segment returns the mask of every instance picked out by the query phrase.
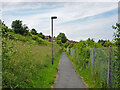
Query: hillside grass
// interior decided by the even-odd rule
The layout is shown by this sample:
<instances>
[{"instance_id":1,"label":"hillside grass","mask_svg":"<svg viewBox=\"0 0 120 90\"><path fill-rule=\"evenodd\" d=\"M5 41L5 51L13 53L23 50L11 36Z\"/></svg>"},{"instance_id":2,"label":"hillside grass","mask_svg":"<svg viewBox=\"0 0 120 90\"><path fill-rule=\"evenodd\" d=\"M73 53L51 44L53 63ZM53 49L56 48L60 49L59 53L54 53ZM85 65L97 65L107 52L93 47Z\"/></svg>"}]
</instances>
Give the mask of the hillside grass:
<instances>
[{"instance_id":1,"label":"hillside grass","mask_svg":"<svg viewBox=\"0 0 120 90\"><path fill-rule=\"evenodd\" d=\"M19 34L13 34L11 33L10 35L11 39L10 39L3 37L2 44L3 42L2 51L3 51L2 54L2 84L3 88L51 88L51 87L54 82L56 76L57 70L58 65L61 53L60 47L55 43L54 44L54 65L52 65L52 48L51 43L49 43L45 41L42 39L41 40L42 43L38 43L38 42L32 39L32 37L28 36L23 36Z\"/></svg>"}]
</instances>

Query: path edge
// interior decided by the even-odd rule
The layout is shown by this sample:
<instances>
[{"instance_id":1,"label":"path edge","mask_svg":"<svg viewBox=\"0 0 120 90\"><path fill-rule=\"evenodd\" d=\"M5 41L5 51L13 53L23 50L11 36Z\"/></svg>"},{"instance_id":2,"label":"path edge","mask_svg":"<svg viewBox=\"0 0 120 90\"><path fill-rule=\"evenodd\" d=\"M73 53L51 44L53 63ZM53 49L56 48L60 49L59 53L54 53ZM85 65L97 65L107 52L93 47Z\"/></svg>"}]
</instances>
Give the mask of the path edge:
<instances>
[{"instance_id":1,"label":"path edge","mask_svg":"<svg viewBox=\"0 0 120 90\"><path fill-rule=\"evenodd\" d=\"M61 54L58 65L57 69L57 73L54 79L54 82L52 86L50 87L53 89L56 82L56 78L57 79L59 75L58 76L59 69L58 69L60 64L62 53Z\"/></svg>"}]
</instances>

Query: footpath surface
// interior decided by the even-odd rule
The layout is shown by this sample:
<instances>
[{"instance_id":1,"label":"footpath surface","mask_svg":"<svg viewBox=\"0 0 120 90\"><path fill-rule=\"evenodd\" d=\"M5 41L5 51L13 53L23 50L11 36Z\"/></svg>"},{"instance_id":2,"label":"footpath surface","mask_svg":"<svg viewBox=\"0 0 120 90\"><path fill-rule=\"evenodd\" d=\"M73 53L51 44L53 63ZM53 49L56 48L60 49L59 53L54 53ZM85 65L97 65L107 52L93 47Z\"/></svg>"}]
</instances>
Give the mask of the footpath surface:
<instances>
[{"instance_id":1,"label":"footpath surface","mask_svg":"<svg viewBox=\"0 0 120 90\"><path fill-rule=\"evenodd\" d=\"M58 68L58 72L56 80L54 86L53 84L53 88L86 88L86 87L82 80L78 75L75 70L72 64L68 58L66 54L67 53L62 53L60 63Z\"/></svg>"}]
</instances>

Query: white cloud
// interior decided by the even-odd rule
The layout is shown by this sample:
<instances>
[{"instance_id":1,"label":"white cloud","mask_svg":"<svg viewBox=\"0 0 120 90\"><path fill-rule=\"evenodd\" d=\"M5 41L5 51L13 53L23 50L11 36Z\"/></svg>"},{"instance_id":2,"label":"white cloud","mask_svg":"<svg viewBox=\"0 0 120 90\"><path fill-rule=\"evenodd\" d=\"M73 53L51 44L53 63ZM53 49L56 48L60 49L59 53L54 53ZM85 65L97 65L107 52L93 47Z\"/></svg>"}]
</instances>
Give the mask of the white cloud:
<instances>
[{"instance_id":1,"label":"white cloud","mask_svg":"<svg viewBox=\"0 0 120 90\"><path fill-rule=\"evenodd\" d=\"M79 23L66 26L65 25L63 26L56 26L55 29L57 32L54 34L57 35L57 33L62 32L67 33L68 38L72 40L78 40L76 41L85 40L90 37L90 38L94 38L97 42L98 39L108 39L112 40L112 38L114 31L112 29L112 25L114 25L117 21L117 15L113 15L113 16L106 18L99 18L91 20L89 20Z\"/></svg>"},{"instance_id":2,"label":"white cloud","mask_svg":"<svg viewBox=\"0 0 120 90\"><path fill-rule=\"evenodd\" d=\"M55 15L59 18L54 22L55 28L54 35L56 35L60 32L62 32L66 33L69 39L78 40L78 41L81 39L85 39L89 36L91 35L91 37L96 37L97 39L101 37L102 36L98 33L102 32L106 32L101 29L106 28L103 30L107 29L107 27L103 25L107 25L110 27L111 27L110 25L115 24L113 23L117 21L115 20L117 19L113 20L113 17L103 18L94 19L90 21L90 20L85 21L80 23L75 23L77 24L72 23L72 21L76 20L80 20L84 18L88 18L91 16L95 17L94 16L105 12L113 10L116 8L117 8L117 3L113 2L115 3L89 3L82 2L78 3L11 3L3 4L4 8L5 11L3 11L4 19L7 25L10 25L13 20L19 19L23 21L23 23L27 24L30 28L35 28L39 33L40 31L47 35L50 34L50 29L51 31L50 24L50 17L53 15ZM110 36L114 33L112 32L111 31L109 35L107 35L111 40L111 37ZM45 11L43 10L47 10L46 12L42 12L42 13L39 11ZM102 38L106 38L104 34L103 34ZM64 24L66 23L71 23L73 24ZM44 6L47 9L43 9ZM12 12L14 14L12 14L8 12ZM25 9L31 9L29 10L25 11L27 10ZM24 15L27 13L29 15ZM114 19L116 17L115 15ZM64 23L63 24L63 25L60 24ZM79 33L78 33L75 32L79 32ZM87 28L86 26L87 24ZM82 31L82 35L81 33ZM79 34L80 33L80 37ZM19 11L20 10L22 11ZM107 22L104 22L105 21ZM98 34L100 35L97 35Z\"/></svg>"},{"instance_id":3,"label":"white cloud","mask_svg":"<svg viewBox=\"0 0 120 90\"><path fill-rule=\"evenodd\" d=\"M118 2L120 0L1 0L1 2Z\"/></svg>"},{"instance_id":4,"label":"white cloud","mask_svg":"<svg viewBox=\"0 0 120 90\"><path fill-rule=\"evenodd\" d=\"M44 8L51 7L55 7L56 5L54 1L54 5L52 2L45 2L47 3L41 2L3 2L1 3L2 5L2 10L5 11L15 10L24 9L34 9L41 8L46 7Z\"/></svg>"}]
</instances>

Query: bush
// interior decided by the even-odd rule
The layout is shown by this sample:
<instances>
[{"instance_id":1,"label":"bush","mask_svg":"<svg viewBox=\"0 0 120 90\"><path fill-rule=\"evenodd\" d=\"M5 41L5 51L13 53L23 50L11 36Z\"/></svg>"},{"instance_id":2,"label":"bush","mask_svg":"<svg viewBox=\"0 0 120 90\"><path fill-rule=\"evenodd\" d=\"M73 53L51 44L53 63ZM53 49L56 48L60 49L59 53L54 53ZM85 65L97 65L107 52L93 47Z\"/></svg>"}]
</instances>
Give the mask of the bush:
<instances>
[{"instance_id":1,"label":"bush","mask_svg":"<svg viewBox=\"0 0 120 90\"><path fill-rule=\"evenodd\" d=\"M38 42L38 44L46 44L44 45L48 44L41 38L40 38L36 35L32 35L32 39Z\"/></svg>"},{"instance_id":2,"label":"bush","mask_svg":"<svg viewBox=\"0 0 120 90\"><path fill-rule=\"evenodd\" d=\"M8 38L10 39L14 39L14 35L10 34L8 34Z\"/></svg>"},{"instance_id":3,"label":"bush","mask_svg":"<svg viewBox=\"0 0 120 90\"><path fill-rule=\"evenodd\" d=\"M32 33L30 34L37 35L37 31L33 28L30 32Z\"/></svg>"},{"instance_id":4,"label":"bush","mask_svg":"<svg viewBox=\"0 0 120 90\"><path fill-rule=\"evenodd\" d=\"M12 28L13 28L15 33L18 33L22 35L27 35L29 31L28 28L28 26L24 25L26 24L22 25L22 21L18 20L16 20L12 22Z\"/></svg>"},{"instance_id":5,"label":"bush","mask_svg":"<svg viewBox=\"0 0 120 90\"><path fill-rule=\"evenodd\" d=\"M44 35L40 33L36 34L39 35L37 36L43 39L45 39L45 35Z\"/></svg>"},{"instance_id":6,"label":"bush","mask_svg":"<svg viewBox=\"0 0 120 90\"><path fill-rule=\"evenodd\" d=\"M38 36L34 35L32 35L32 39L35 40L39 39L38 38Z\"/></svg>"},{"instance_id":7,"label":"bush","mask_svg":"<svg viewBox=\"0 0 120 90\"><path fill-rule=\"evenodd\" d=\"M2 31L2 34L5 34L7 32L8 28L7 26L1 25L1 27L0 27Z\"/></svg>"},{"instance_id":8,"label":"bush","mask_svg":"<svg viewBox=\"0 0 120 90\"><path fill-rule=\"evenodd\" d=\"M41 38L37 38L36 41L40 44L42 44L43 40Z\"/></svg>"},{"instance_id":9,"label":"bush","mask_svg":"<svg viewBox=\"0 0 120 90\"><path fill-rule=\"evenodd\" d=\"M69 48L71 48L75 45L72 43L70 43L68 47Z\"/></svg>"}]
</instances>

